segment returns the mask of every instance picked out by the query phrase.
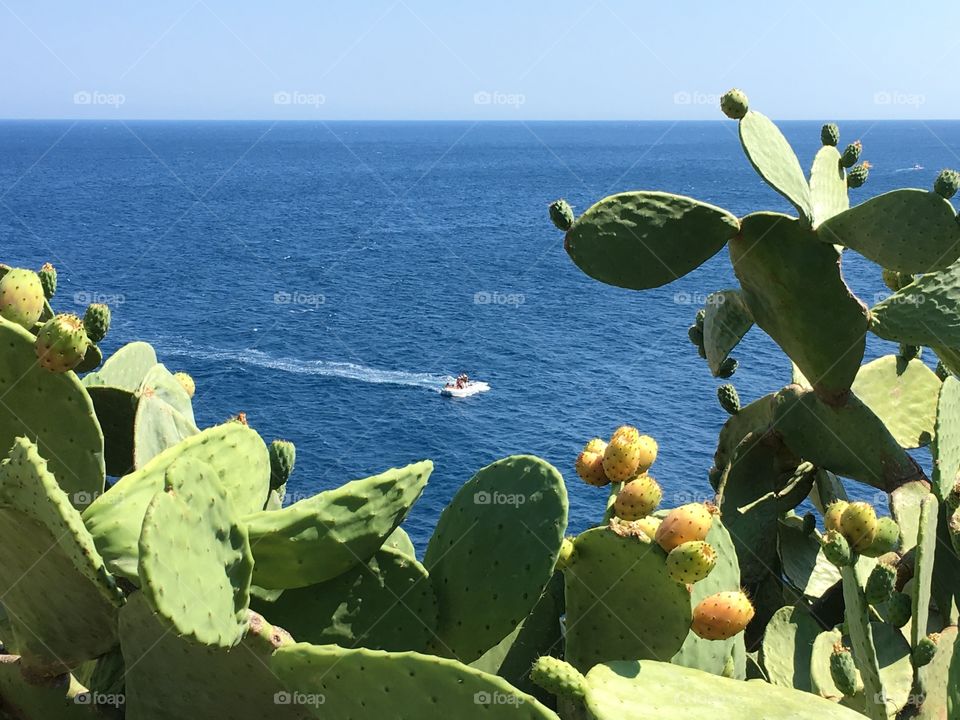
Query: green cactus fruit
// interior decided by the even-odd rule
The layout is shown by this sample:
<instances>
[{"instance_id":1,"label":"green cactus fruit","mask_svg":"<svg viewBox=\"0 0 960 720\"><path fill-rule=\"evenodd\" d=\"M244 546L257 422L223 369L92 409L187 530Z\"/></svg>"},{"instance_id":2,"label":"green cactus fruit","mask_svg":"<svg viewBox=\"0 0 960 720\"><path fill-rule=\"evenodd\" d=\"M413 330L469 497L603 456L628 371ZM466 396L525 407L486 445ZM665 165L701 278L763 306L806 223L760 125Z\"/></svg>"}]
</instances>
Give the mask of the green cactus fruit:
<instances>
[{"instance_id":1,"label":"green cactus fruit","mask_svg":"<svg viewBox=\"0 0 960 720\"><path fill-rule=\"evenodd\" d=\"M726 640L743 631L755 614L754 608L746 594L741 591L723 591L705 598L694 608L691 629L698 637L709 640Z\"/></svg>"},{"instance_id":2,"label":"green cactus fruit","mask_svg":"<svg viewBox=\"0 0 960 720\"><path fill-rule=\"evenodd\" d=\"M189 398L193 399L196 389L195 381L188 373L180 371L182 372L174 373L173 378L183 387Z\"/></svg>"},{"instance_id":3,"label":"green cactus fruit","mask_svg":"<svg viewBox=\"0 0 960 720\"><path fill-rule=\"evenodd\" d=\"M824 535L822 543L822 548L824 555L829 562L838 567L843 567L851 564L852 560L852 555L850 545L844 536L838 530L830 530Z\"/></svg>"},{"instance_id":4,"label":"green cactus fruit","mask_svg":"<svg viewBox=\"0 0 960 720\"><path fill-rule=\"evenodd\" d=\"M111 321L111 312L109 308L106 304L98 303L93 303L88 306L83 317L83 321L84 327L88 336L92 342L97 343L101 342L106 335L109 329Z\"/></svg>"},{"instance_id":5,"label":"green cactus fruit","mask_svg":"<svg viewBox=\"0 0 960 720\"><path fill-rule=\"evenodd\" d=\"M44 307L44 291L40 280L36 273L25 269L9 269L0 280L0 316L25 328L30 331L40 318Z\"/></svg>"},{"instance_id":6,"label":"green cactus fruit","mask_svg":"<svg viewBox=\"0 0 960 720\"><path fill-rule=\"evenodd\" d=\"M862 150L862 143L858 140L846 146L846 147L841 155L841 165L845 168L850 168L855 165L859 158Z\"/></svg>"},{"instance_id":7,"label":"green cactus fruit","mask_svg":"<svg viewBox=\"0 0 960 720\"><path fill-rule=\"evenodd\" d=\"M695 325L702 331L704 327L705 321L706 310L704 308L700 308L697 312L695 318Z\"/></svg>"},{"instance_id":8,"label":"green cactus fruit","mask_svg":"<svg viewBox=\"0 0 960 720\"><path fill-rule=\"evenodd\" d=\"M887 563L880 562L872 569L865 586L865 597L868 603L875 606L887 602L892 596L895 591L896 575L896 569Z\"/></svg>"},{"instance_id":9,"label":"green cactus fruit","mask_svg":"<svg viewBox=\"0 0 960 720\"><path fill-rule=\"evenodd\" d=\"M935 372L936 376L942 381L944 381L950 376L950 372L943 363L944 362L938 360L937 367L936 365Z\"/></svg>"},{"instance_id":10,"label":"green cactus fruit","mask_svg":"<svg viewBox=\"0 0 960 720\"><path fill-rule=\"evenodd\" d=\"M717 397L722 408L731 415L736 415L740 410L740 402L738 394L735 388L732 384L725 384L718 387L717 392Z\"/></svg>"},{"instance_id":11,"label":"green cactus fruit","mask_svg":"<svg viewBox=\"0 0 960 720\"><path fill-rule=\"evenodd\" d=\"M847 184L848 188L855 189L861 187L866 181L869 175L869 171L872 166L868 161L855 166L848 171L847 180Z\"/></svg>"},{"instance_id":12,"label":"green cactus fruit","mask_svg":"<svg viewBox=\"0 0 960 720\"><path fill-rule=\"evenodd\" d=\"M905 344L899 344L898 356L907 362L920 357L922 350L921 346Z\"/></svg>"},{"instance_id":13,"label":"green cactus fruit","mask_svg":"<svg viewBox=\"0 0 960 720\"><path fill-rule=\"evenodd\" d=\"M816 516L812 513L806 513L802 519L802 532L807 536L813 535L816 528Z\"/></svg>"},{"instance_id":14,"label":"green cactus fruit","mask_svg":"<svg viewBox=\"0 0 960 720\"><path fill-rule=\"evenodd\" d=\"M556 227L562 231L566 232L573 225L575 217L572 208L566 200L559 199L550 204L549 209L549 213L551 220Z\"/></svg>"},{"instance_id":15,"label":"green cactus fruit","mask_svg":"<svg viewBox=\"0 0 960 720\"><path fill-rule=\"evenodd\" d=\"M821 141L823 145L837 146L839 139L839 129L837 125L833 123L823 124L821 131Z\"/></svg>"},{"instance_id":16,"label":"green cactus fruit","mask_svg":"<svg viewBox=\"0 0 960 720\"><path fill-rule=\"evenodd\" d=\"M657 509L662 499L662 489L655 479L645 473L623 484L614 502L614 513L620 519L630 521L642 519Z\"/></svg>"},{"instance_id":17,"label":"green cactus fruit","mask_svg":"<svg viewBox=\"0 0 960 720\"><path fill-rule=\"evenodd\" d=\"M296 449L293 443L285 440L275 439L268 447L271 471L270 482L271 490L275 490L284 485L293 471L295 463Z\"/></svg>"},{"instance_id":18,"label":"green cactus fruit","mask_svg":"<svg viewBox=\"0 0 960 720\"><path fill-rule=\"evenodd\" d=\"M696 325L693 325L688 328L688 337L691 343L696 346L702 345L704 341L704 337L702 329Z\"/></svg>"},{"instance_id":19,"label":"green cactus fruit","mask_svg":"<svg viewBox=\"0 0 960 720\"><path fill-rule=\"evenodd\" d=\"M38 276L40 280L44 295L49 301L54 295L57 288L57 272L54 266L48 262L44 264L38 272Z\"/></svg>"},{"instance_id":20,"label":"green cactus fruit","mask_svg":"<svg viewBox=\"0 0 960 720\"><path fill-rule=\"evenodd\" d=\"M720 104L722 112L728 117L732 119L738 120L744 117L748 111L748 98L740 89L731 89L722 96Z\"/></svg>"},{"instance_id":21,"label":"green cactus fruit","mask_svg":"<svg viewBox=\"0 0 960 720\"><path fill-rule=\"evenodd\" d=\"M640 460L639 434L637 430L629 426L623 426L616 431L608 443L603 455L603 468L607 477L614 482L625 482L634 476L638 471Z\"/></svg>"},{"instance_id":22,"label":"green cactus fruit","mask_svg":"<svg viewBox=\"0 0 960 720\"><path fill-rule=\"evenodd\" d=\"M840 521L841 532L848 541L853 549L859 552L870 547L876 537L878 521L875 510L869 503L858 501L849 504L842 514Z\"/></svg>"},{"instance_id":23,"label":"green cactus fruit","mask_svg":"<svg viewBox=\"0 0 960 720\"><path fill-rule=\"evenodd\" d=\"M90 343L83 359L74 369L77 374L90 372L96 369L103 361L102 352L97 345Z\"/></svg>"},{"instance_id":24,"label":"green cactus fruit","mask_svg":"<svg viewBox=\"0 0 960 720\"><path fill-rule=\"evenodd\" d=\"M714 548L705 541L692 541L681 544L669 552L667 559L667 571L671 578L680 584L692 584L706 578L714 568L717 562L717 554Z\"/></svg>"},{"instance_id":25,"label":"green cactus fruit","mask_svg":"<svg viewBox=\"0 0 960 720\"><path fill-rule=\"evenodd\" d=\"M574 552L574 544L572 539L566 536L562 541L555 568L558 571L562 571L568 567L572 560Z\"/></svg>"},{"instance_id":26,"label":"green cactus fruit","mask_svg":"<svg viewBox=\"0 0 960 720\"><path fill-rule=\"evenodd\" d=\"M945 169L940 172L934 183L934 191L939 195L947 199L952 198L960 188L960 173L950 169Z\"/></svg>"},{"instance_id":27,"label":"green cactus fruit","mask_svg":"<svg viewBox=\"0 0 960 720\"><path fill-rule=\"evenodd\" d=\"M58 314L43 325L38 334L35 343L35 350L40 365L49 372L60 373L71 370L83 360L90 342L79 317L71 314Z\"/></svg>"},{"instance_id":28,"label":"green cactus fruit","mask_svg":"<svg viewBox=\"0 0 960 720\"><path fill-rule=\"evenodd\" d=\"M739 366L739 362L734 358L728 356L720 365L717 372L717 376L722 379L727 379L733 376Z\"/></svg>"},{"instance_id":29,"label":"green cactus fruit","mask_svg":"<svg viewBox=\"0 0 960 720\"><path fill-rule=\"evenodd\" d=\"M897 549L900 543L901 532L899 526L896 521L889 517L882 517L877 519L877 528L875 537L869 546L860 550L861 554L870 557L879 557Z\"/></svg>"},{"instance_id":30,"label":"green cactus fruit","mask_svg":"<svg viewBox=\"0 0 960 720\"><path fill-rule=\"evenodd\" d=\"M842 500L836 500L828 505L824 514L824 523L826 530L840 531L840 520L843 512L848 508L849 502Z\"/></svg>"},{"instance_id":31,"label":"green cactus fruit","mask_svg":"<svg viewBox=\"0 0 960 720\"><path fill-rule=\"evenodd\" d=\"M668 553L678 546L686 542L705 540L713 521L713 515L710 507L702 503L690 503L673 509L665 516L657 528L654 540Z\"/></svg>"},{"instance_id":32,"label":"green cactus fruit","mask_svg":"<svg viewBox=\"0 0 960 720\"><path fill-rule=\"evenodd\" d=\"M912 282L914 278L911 274L887 269L882 269L882 279L885 285L893 292L897 292Z\"/></svg>"},{"instance_id":33,"label":"green cactus fruit","mask_svg":"<svg viewBox=\"0 0 960 720\"><path fill-rule=\"evenodd\" d=\"M911 619L912 613L912 600L909 594L899 592L895 592L890 598L887 603L886 621L898 628L902 628Z\"/></svg>"},{"instance_id":34,"label":"green cactus fruit","mask_svg":"<svg viewBox=\"0 0 960 720\"><path fill-rule=\"evenodd\" d=\"M599 438L595 438L588 442L575 461L575 468L578 476L587 484L597 487L607 486L611 481L604 472L603 459L607 443Z\"/></svg>"},{"instance_id":35,"label":"green cactus fruit","mask_svg":"<svg viewBox=\"0 0 960 720\"><path fill-rule=\"evenodd\" d=\"M554 695L561 697L582 699L585 695L585 677L571 665L557 658L550 656L541 656L533 665L530 671L530 680Z\"/></svg>"},{"instance_id":36,"label":"green cactus fruit","mask_svg":"<svg viewBox=\"0 0 960 720\"><path fill-rule=\"evenodd\" d=\"M918 641L912 652L911 657L912 664L916 668L921 668L929 664L933 659L936 653L939 640L939 633L931 633Z\"/></svg>"},{"instance_id":37,"label":"green cactus fruit","mask_svg":"<svg viewBox=\"0 0 960 720\"><path fill-rule=\"evenodd\" d=\"M857 693L857 672L853 656L848 649L838 642L834 647L830 657L830 673L834 683L844 696L850 697Z\"/></svg>"}]
</instances>

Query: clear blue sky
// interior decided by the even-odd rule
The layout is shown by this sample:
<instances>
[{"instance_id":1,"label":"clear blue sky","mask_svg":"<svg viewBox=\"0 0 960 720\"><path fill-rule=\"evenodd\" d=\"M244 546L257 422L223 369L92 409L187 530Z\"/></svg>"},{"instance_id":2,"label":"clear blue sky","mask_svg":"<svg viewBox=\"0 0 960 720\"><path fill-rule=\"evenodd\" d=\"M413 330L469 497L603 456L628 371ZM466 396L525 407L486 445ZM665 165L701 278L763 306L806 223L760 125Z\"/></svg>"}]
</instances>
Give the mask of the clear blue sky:
<instances>
[{"instance_id":1,"label":"clear blue sky","mask_svg":"<svg viewBox=\"0 0 960 720\"><path fill-rule=\"evenodd\" d=\"M960 3L896 3L885 0L773 2L650 2L646 0L552 1L331 0L258 2L247 0L0 0L0 116L11 118L408 119L718 119L714 96L733 85L746 89L756 107L777 118L959 118Z\"/></svg>"}]
</instances>

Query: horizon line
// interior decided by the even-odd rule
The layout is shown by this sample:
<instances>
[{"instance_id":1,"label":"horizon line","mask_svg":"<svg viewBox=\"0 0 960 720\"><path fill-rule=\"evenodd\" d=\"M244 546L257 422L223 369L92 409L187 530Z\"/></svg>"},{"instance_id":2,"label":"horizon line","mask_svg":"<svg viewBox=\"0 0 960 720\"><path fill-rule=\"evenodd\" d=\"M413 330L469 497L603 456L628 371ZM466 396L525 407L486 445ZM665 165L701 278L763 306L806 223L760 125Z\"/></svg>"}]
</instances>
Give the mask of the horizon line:
<instances>
[{"instance_id":1,"label":"horizon line","mask_svg":"<svg viewBox=\"0 0 960 720\"><path fill-rule=\"evenodd\" d=\"M698 119L652 118L598 118L594 119L504 118L366 118L281 118L259 117L229 118L221 117L60 117L0 117L1 122L192 122L319 123L478 123L608 123L728 123L732 121L727 118ZM829 121L810 118L770 118L776 122L842 123L847 122L960 122L960 118L871 118L867 117L849 118L837 118Z\"/></svg>"}]
</instances>

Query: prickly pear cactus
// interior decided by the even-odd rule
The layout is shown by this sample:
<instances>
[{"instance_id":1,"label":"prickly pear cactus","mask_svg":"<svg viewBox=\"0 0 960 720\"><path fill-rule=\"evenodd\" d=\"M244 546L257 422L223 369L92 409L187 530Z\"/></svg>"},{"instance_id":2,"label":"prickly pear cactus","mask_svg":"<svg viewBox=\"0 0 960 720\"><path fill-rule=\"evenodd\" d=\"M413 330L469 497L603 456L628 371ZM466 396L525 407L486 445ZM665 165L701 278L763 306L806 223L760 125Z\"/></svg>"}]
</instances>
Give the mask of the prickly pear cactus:
<instances>
[{"instance_id":1,"label":"prickly pear cactus","mask_svg":"<svg viewBox=\"0 0 960 720\"><path fill-rule=\"evenodd\" d=\"M9 269L0 279L0 316L9 321L15 323L28 330L32 328L39 320L44 308L44 290L40 279L35 272L24 269Z\"/></svg>"}]
</instances>

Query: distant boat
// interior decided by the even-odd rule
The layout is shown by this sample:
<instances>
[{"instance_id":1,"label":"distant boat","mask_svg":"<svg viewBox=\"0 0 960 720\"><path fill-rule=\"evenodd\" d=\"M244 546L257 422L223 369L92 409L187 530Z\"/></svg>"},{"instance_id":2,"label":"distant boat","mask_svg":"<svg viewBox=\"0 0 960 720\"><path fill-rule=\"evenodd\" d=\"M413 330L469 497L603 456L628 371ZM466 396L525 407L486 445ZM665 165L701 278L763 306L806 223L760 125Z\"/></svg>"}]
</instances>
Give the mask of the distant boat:
<instances>
[{"instance_id":1,"label":"distant boat","mask_svg":"<svg viewBox=\"0 0 960 720\"><path fill-rule=\"evenodd\" d=\"M471 380L465 374L458 377L455 381L446 383L440 390L441 396L462 398L490 390L490 386L486 382Z\"/></svg>"}]
</instances>

